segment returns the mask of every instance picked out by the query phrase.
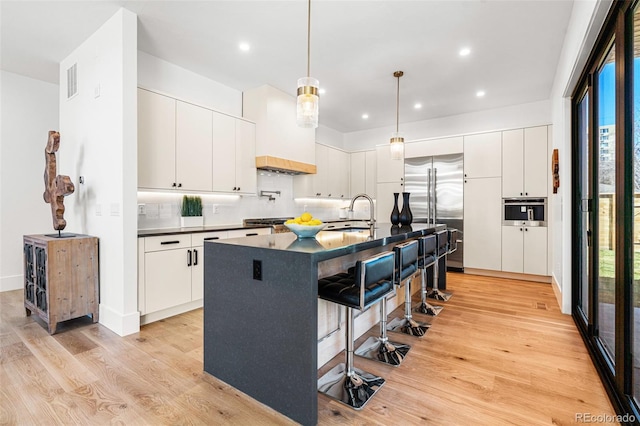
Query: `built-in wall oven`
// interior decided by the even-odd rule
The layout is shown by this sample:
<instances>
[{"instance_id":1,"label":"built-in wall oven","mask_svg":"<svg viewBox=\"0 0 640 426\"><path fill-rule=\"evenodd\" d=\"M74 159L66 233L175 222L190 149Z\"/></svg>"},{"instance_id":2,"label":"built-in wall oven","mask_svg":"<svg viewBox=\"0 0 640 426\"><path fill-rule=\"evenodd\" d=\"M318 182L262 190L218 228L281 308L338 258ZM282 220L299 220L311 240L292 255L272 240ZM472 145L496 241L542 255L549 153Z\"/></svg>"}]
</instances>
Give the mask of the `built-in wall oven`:
<instances>
[{"instance_id":1,"label":"built-in wall oven","mask_svg":"<svg viewBox=\"0 0 640 426\"><path fill-rule=\"evenodd\" d=\"M503 225L508 226L547 226L547 198L503 198Z\"/></svg>"}]
</instances>

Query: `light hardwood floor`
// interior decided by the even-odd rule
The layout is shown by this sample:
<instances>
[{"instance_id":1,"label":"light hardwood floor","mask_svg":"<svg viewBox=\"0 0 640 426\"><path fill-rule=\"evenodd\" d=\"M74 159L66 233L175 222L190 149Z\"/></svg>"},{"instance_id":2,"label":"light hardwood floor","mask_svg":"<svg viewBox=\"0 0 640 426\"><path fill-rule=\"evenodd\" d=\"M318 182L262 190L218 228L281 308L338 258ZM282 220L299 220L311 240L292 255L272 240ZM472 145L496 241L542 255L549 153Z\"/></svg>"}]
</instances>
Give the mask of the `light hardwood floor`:
<instances>
[{"instance_id":1,"label":"light hardwood floor","mask_svg":"<svg viewBox=\"0 0 640 426\"><path fill-rule=\"evenodd\" d=\"M413 345L403 364L397 368L356 357L356 366L387 378L387 382L362 411L354 411L319 394L319 424L381 424L487 425L506 424L529 425L546 424L563 425L576 423L576 413L615 415L571 317L560 313L551 286L545 284L448 273L448 287L455 294L422 340L392 333L392 339ZM50 337L40 321L25 315L21 291L0 292L0 424L67 424L97 425L106 424L147 425L170 424L287 424L292 422L202 371L202 309L143 326L140 333L122 338L87 317L60 324L56 335ZM344 359L340 354L320 370L320 374ZM402 314L397 310L389 316Z\"/></svg>"}]
</instances>

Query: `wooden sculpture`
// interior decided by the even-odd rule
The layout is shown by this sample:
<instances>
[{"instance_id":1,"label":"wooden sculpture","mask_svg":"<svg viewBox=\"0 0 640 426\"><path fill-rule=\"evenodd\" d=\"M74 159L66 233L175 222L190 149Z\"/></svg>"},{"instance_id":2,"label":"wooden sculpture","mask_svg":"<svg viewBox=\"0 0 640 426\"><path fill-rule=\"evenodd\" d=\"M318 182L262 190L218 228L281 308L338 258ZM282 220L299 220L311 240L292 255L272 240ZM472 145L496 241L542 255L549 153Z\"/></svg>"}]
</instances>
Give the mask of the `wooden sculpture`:
<instances>
[{"instance_id":1,"label":"wooden sculpture","mask_svg":"<svg viewBox=\"0 0 640 426\"><path fill-rule=\"evenodd\" d=\"M64 197L73 193L75 188L69 177L65 175L56 175L57 169L56 152L58 151L60 142L60 134L55 131L49 131L49 136L45 151L45 169L44 176L45 190L43 194L44 202L50 203L54 229L60 231L66 227L66 222L63 217L65 209L64 204Z\"/></svg>"}]
</instances>

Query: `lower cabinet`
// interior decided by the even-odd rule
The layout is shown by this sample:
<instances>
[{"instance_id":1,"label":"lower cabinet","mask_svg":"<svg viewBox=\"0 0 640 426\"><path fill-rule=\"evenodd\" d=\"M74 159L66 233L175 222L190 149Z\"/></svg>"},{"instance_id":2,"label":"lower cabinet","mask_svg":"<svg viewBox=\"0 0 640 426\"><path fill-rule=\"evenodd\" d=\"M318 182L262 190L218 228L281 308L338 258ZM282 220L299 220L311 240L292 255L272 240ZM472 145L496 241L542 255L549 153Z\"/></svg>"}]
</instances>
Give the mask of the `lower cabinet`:
<instances>
[{"instance_id":1,"label":"lower cabinet","mask_svg":"<svg viewBox=\"0 0 640 426\"><path fill-rule=\"evenodd\" d=\"M141 316L141 324L145 324L201 307L203 303L204 289L204 241L268 234L272 233L270 228L247 229L178 234L163 236L155 236L138 239L138 306Z\"/></svg>"},{"instance_id":2,"label":"lower cabinet","mask_svg":"<svg viewBox=\"0 0 640 426\"><path fill-rule=\"evenodd\" d=\"M502 226L502 271L520 273L540 275L547 275L547 227L510 226Z\"/></svg>"}]
</instances>

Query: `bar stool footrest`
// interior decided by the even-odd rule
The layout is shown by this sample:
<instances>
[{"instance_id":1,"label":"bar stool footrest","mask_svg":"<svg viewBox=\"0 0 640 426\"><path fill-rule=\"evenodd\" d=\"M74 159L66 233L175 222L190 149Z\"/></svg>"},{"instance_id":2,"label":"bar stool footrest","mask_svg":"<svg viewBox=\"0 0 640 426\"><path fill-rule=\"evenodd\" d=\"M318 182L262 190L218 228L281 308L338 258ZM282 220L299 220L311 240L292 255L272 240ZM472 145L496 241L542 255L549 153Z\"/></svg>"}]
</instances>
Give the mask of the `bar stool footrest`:
<instances>
[{"instance_id":1,"label":"bar stool footrest","mask_svg":"<svg viewBox=\"0 0 640 426\"><path fill-rule=\"evenodd\" d=\"M354 409L361 410L386 381L382 378L357 368L353 368L355 375L351 377L347 376L344 362L337 365L318 380L318 392L322 393Z\"/></svg>"},{"instance_id":2,"label":"bar stool footrest","mask_svg":"<svg viewBox=\"0 0 640 426\"><path fill-rule=\"evenodd\" d=\"M414 312L419 313L426 314L432 316L437 316L444 308L443 306L439 306L433 305L427 302L420 302L414 306Z\"/></svg>"},{"instance_id":3,"label":"bar stool footrest","mask_svg":"<svg viewBox=\"0 0 640 426\"><path fill-rule=\"evenodd\" d=\"M444 292L438 289L433 289L427 294L427 298L430 298L435 300L447 302L452 296L451 293Z\"/></svg>"},{"instance_id":4,"label":"bar stool footrest","mask_svg":"<svg viewBox=\"0 0 640 426\"><path fill-rule=\"evenodd\" d=\"M361 345L355 350L355 355L381 362L393 366L399 366L411 348L409 345L388 341L384 342L378 337L371 336Z\"/></svg>"},{"instance_id":5,"label":"bar stool footrest","mask_svg":"<svg viewBox=\"0 0 640 426\"><path fill-rule=\"evenodd\" d=\"M410 335L416 337L423 337L429 329L430 324L414 321L416 320L409 320L406 318L394 318L392 321L388 322L387 329L389 331Z\"/></svg>"}]
</instances>

